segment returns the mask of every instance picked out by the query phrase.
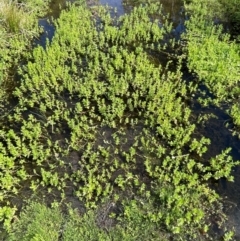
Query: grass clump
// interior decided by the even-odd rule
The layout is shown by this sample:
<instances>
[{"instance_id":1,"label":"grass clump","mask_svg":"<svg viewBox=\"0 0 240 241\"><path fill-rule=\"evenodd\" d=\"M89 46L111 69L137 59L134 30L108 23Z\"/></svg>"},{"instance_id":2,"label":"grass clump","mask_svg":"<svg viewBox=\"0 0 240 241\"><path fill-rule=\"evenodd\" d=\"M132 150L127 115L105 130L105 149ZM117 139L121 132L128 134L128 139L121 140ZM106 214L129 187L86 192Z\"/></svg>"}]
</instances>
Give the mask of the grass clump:
<instances>
[{"instance_id":1,"label":"grass clump","mask_svg":"<svg viewBox=\"0 0 240 241\"><path fill-rule=\"evenodd\" d=\"M6 0L1 0L0 3L0 14L1 26L4 27L5 31L6 31L11 34L17 34L32 35L36 30L35 35L37 34L36 27L36 25L35 27L37 21L36 16L44 13L44 8L46 8L48 1L41 0L39 1L28 1ZM41 5L37 4L37 2L42 4ZM32 7L35 6L35 9Z\"/></svg>"},{"instance_id":2,"label":"grass clump","mask_svg":"<svg viewBox=\"0 0 240 241\"><path fill-rule=\"evenodd\" d=\"M13 232L6 240L13 241L17 240L28 241L32 240L41 241L51 241L58 240L63 221L63 216L60 211L56 207L51 209L39 203L31 202L26 208L22 213L21 211L20 219L15 221Z\"/></svg>"},{"instance_id":3,"label":"grass clump","mask_svg":"<svg viewBox=\"0 0 240 241\"><path fill-rule=\"evenodd\" d=\"M97 221L99 217L95 211L90 210L84 214L80 214L76 209L68 208L68 212L64 214L60 211L60 207L48 208L44 205L36 202L32 202L27 205L21 213L18 220L15 220L11 233L6 237L6 241L12 241L19 240L28 241L32 240L41 241L73 241L77 240L88 241L88 240L95 241L127 241L144 240L142 241L157 240L166 241L167 235L163 234L160 236L154 231L156 227L153 223L144 219L139 213L140 210L132 209L131 213L128 219L120 221L116 224L107 230L98 225Z\"/></svg>"},{"instance_id":4,"label":"grass clump","mask_svg":"<svg viewBox=\"0 0 240 241\"><path fill-rule=\"evenodd\" d=\"M1 55L2 60L7 60L5 64L8 66L8 62L17 61L19 58L19 53L24 53L29 48L30 42L32 38L38 36L39 32L38 21L37 17L41 14L41 15L45 14L46 8L48 1L43 0L35 1L21 1L21 2L13 0L0 0L0 26L1 42L0 42L3 52ZM36 2L43 4L37 6ZM34 9L33 5L36 4ZM9 52L6 52L8 48ZM16 51L18 55L15 54Z\"/></svg>"},{"instance_id":5,"label":"grass clump","mask_svg":"<svg viewBox=\"0 0 240 241\"><path fill-rule=\"evenodd\" d=\"M30 23L28 23L29 19L28 17L29 15L24 13L23 8L22 10L17 2L4 0L5 1L1 1L0 6L0 17L4 24L5 29L6 28L8 32L13 33L17 33L22 29L26 28L26 25Z\"/></svg>"},{"instance_id":6,"label":"grass clump","mask_svg":"<svg viewBox=\"0 0 240 241\"><path fill-rule=\"evenodd\" d=\"M0 3L0 46L1 50L0 55L0 90L0 105L2 110L1 113L1 120L5 116L3 112L4 111L8 112L5 109L9 97L12 96L12 91L17 81L17 69L24 58L26 59L27 54L31 47L31 43L32 39L40 34L40 30L38 26L38 21L37 17L44 14L48 1L43 0L31 1L2 0L1 0ZM37 2L42 4L35 5L35 9L33 6L34 2L36 4Z\"/></svg>"}]
</instances>

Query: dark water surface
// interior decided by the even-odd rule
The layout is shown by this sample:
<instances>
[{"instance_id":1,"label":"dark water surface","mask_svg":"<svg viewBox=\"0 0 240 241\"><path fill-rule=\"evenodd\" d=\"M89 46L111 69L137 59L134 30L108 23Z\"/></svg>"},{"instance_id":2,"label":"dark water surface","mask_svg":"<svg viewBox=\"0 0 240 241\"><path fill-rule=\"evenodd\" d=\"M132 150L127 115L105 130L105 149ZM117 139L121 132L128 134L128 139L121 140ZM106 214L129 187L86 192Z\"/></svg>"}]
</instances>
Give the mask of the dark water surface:
<instances>
[{"instance_id":1,"label":"dark water surface","mask_svg":"<svg viewBox=\"0 0 240 241\"><path fill-rule=\"evenodd\" d=\"M230 128L226 128L225 124L229 121L230 117L226 114L226 110L213 107L202 109L197 104L193 106L193 110L196 115L203 113L214 113L218 118L210 119L206 125L199 130L202 134L211 139L211 144L208 153L206 154L206 158L220 154L222 150L231 147L234 160L240 160L240 142L237 138L233 137ZM224 208L229 217L228 226L231 227L235 227L236 231L236 235L240 238L240 167L232 171L235 177L235 183L230 183L223 179L219 181L219 183L214 184L216 189L224 200ZM52 18L56 18L60 15L61 9L66 6L66 0L53 0L50 6L51 12L44 18L39 19L39 25L43 27L44 32L35 43L35 45L40 45L45 47L47 38L51 41L55 30L50 20ZM173 34L175 34L176 38L179 38L181 33L185 30L184 26L183 7L183 0L161 0L165 14L169 14L169 20L174 21L174 30ZM129 12L133 7L145 2L144 0L91 0L87 1L89 5L100 4L109 6L117 9L119 15ZM71 202L77 202L74 198ZM71 194L69 194L69 199L71 199ZM80 205L78 202L76 206Z\"/></svg>"}]
</instances>

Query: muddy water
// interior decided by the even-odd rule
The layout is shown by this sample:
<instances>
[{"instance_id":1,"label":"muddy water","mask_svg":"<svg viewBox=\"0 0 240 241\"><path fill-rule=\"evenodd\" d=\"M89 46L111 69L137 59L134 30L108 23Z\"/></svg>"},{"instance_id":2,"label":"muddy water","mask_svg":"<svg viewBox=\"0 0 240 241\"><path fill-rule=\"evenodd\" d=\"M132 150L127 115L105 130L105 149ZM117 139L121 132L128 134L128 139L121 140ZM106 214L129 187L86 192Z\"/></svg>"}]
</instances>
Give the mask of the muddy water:
<instances>
[{"instance_id":1,"label":"muddy water","mask_svg":"<svg viewBox=\"0 0 240 241\"><path fill-rule=\"evenodd\" d=\"M211 139L211 145L208 152L205 157L206 158L219 154L224 149L228 147L232 147L232 155L235 160L240 159L240 143L238 139L232 136L231 128L226 128L226 123L230 121L230 117L226 113L226 109L220 109L212 107L203 109L195 103L192 108L196 115L203 113L213 113L219 118L215 119L210 119L206 125L197 130L207 137ZM235 227L237 236L240 237L240 167L232 171L235 177L235 183L230 183L223 179L214 184L216 189L224 200L224 207L227 214L228 214L229 220L227 225L230 227ZM47 38L51 41L55 30L49 19L58 17L61 11L66 5L66 0L53 0L50 6L51 11L49 13L46 17L39 19L39 25L43 27L44 32L35 43L35 45L40 45L45 47ZM174 33L177 38L179 38L181 33L185 30L184 26L183 9L183 4L182 0L162 0L164 12L169 14L169 19L174 22ZM87 2L89 5L98 4L107 5L118 9L118 15L128 12L135 6L145 1L139 0L91 0ZM72 196L71 191L69 194L69 201L76 204L74 206L78 207L82 205L76 201ZM26 198L28 195L26 190L22 195ZM73 156L72 159L79 159ZM15 202L19 202L16 199Z\"/></svg>"}]
</instances>

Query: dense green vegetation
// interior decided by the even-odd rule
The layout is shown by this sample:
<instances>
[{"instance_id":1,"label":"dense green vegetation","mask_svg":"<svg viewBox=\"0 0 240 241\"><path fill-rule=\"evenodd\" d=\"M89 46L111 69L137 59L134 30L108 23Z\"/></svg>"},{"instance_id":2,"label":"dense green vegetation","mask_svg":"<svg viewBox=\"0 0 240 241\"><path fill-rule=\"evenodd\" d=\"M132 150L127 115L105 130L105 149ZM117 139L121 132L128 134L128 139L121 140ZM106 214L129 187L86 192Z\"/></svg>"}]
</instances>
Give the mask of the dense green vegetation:
<instances>
[{"instance_id":1,"label":"dense green vegetation","mask_svg":"<svg viewBox=\"0 0 240 241\"><path fill-rule=\"evenodd\" d=\"M239 135L238 127L240 123L239 95L240 91L239 83L240 65L240 47L238 42L229 40L231 39L230 34L223 32L222 26L216 25L212 22L208 23L211 18L213 13L208 11L209 5L200 2L194 1L194 14L186 24L189 31L186 37L188 40L188 44L186 49L188 65L188 69L196 73L198 77L198 83L204 83L214 95L214 98L206 98L202 101L206 106L210 101L219 106L223 103L229 103L229 110L228 112L236 125L235 128L235 134ZM240 3L239 1L232 1L232 4ZM231 0L226 6L230 6ZM240 14L236 10L235 15ZM240 35L235 37L238 39Z\"/></svg>"},{"instance_id":2,"label":"dense green vegetation","mask_svg":"<svg viewBox=\"0 0 240 241\"><path fill-rule=\"evenodd\" d=\"M47 0L25 0L20 2L7 0L0 0L0 49L1 47L0 56L0 97L1 119L8 113L9 109L5 109L8 98L10 94L11 96L13 86L15 86L14 79L16 75L17 66L21 63L31 46L31 42L33 38L38 36L40 30L38 26L38 21L37 17L44 14L47 10L48 2Z\"/></svg>"},{"instance_id":3,"label":"dense green vegetation","mask_svg":"<svg viewBox=\"0 0 240 241\"><path fill-rule=\"evenodd\" d=\"M14 162L9 151L10 150L3 150L4 140L7 140L5 134L2 135L4 127L7 123L7 116L12 112L12 105L10 108L9 100L11 99L14 88L16 84L15 80L17 75L17 68L26 57L27 53L31 47L31 42L34 37L38 36L41 30L38 26L38 21L37 17L45 13L48 5L48 1L36 0L37 1L26 0L19 2L15 1L1 0L0 3L0 48L1 48L0 55L0 96L1 130L1 151L0 156L1 182L0 200L3 201L6 197L8 192L13 193L17 193L15 184L17 185L16 169L18 164ZM1 206L0 219L5 220L5 224L9 227L11 217L16 209L5 204Z\"/></svg>"},{"instance_id":4,"label":"dense green vegetation","mask_svg":"<svg viewBox=\"0 0 240 241\"><path fill-rule=\"evenodd\" d=\"M210 232L213 218L217 221L220 228L226 218L222 210L221 199L209 184L209 180L217 180L224 177L233 182L231 171L233 166L240 164L231 157L229 147L210 159L205 158L211 141L198 131L198 127L205 123L208 116L195 116L189 104L203 82L215 97L201 96L199 102L206 105L212 103L221 106L222 102L229 102L229 112L236 126L236 134L240 123L238 97L239 68L240 64L239 45L223 32L222 28L213 24L211 12L204 8L204 4L194 2L194 9L190 3L186 8L190 17L186 24L187 30L178 43L172 36L172 23L168 22L159 4L147 4L135 8L128 14L115 18L103 7L89 9L82 0L69 5L54 22L56 30L53 39L47 43L46 48L39 46L31 49L31 39L38 34L37 17L45 7L44 2L36 12L28 10L33 8L30 0L23 3L12 2L11 11L16 11L22 21L15 22L5 15L7 11L1 12L0 18L4 20L0 30L2 47L0 67L1 100L2 112L0 135L0 200L2 204L0 208L0 218L9 234L7 240L43 240L170 240L211 240ZM11 197L21 195L24 188L29 188L31 194L38 196L44 192L46 196L55 196L52 209L35 202L30 203L18 219L16 207L12 206ZM80 215L69 206L66 212L60 210L66 202L69 191L79 199L87 211ZM196 75L195 81L189 82L183 76L182 70L185 65ZM232 231L224 230L224 240L231 240ZM169 49L169 63L161 64L162 60ZM18 78L11 78L12 72L18 70ZM33 19L25 21L22 16ZM11 2L2 1L3 5Z\"/></svg>"},{"instance_id":5,"label":"dense green vegetation","mask_svg":"<svg viewBox=\"0 0 240 241\"><path fill-rule=\"evenodd\" d=\"M80 217L78 212L69 207L67 215L63 215L60 211L60 209L56 207L50 209L43 205L33 202L24 211L21 216L21 219L17 221L13 228L13 232L9 236L9 240L42 240L46 241L59 240L63 240L67 241L74 240L81 240L85 241L90 240L100 240L104 241L117 240L121 241L124 240L128 241L133 240L168 240L166 234L158 232L156 232L156 224L155 224L149 220L145 220L142 216L135 212L136 210L131 210L131 214L134 213L134 217L129 218L128 223L125 222L112 228L106 225L106 220L91 210ZM105 226L104 229L98 225L103 226L103 222ZM108 204L105 208L109 208ZM104 215L108 215L108 213L104 213ZM42 223L43 219L46 222ZM159 236L161 233L161 239Z\"/></svg>"}]
</instances>

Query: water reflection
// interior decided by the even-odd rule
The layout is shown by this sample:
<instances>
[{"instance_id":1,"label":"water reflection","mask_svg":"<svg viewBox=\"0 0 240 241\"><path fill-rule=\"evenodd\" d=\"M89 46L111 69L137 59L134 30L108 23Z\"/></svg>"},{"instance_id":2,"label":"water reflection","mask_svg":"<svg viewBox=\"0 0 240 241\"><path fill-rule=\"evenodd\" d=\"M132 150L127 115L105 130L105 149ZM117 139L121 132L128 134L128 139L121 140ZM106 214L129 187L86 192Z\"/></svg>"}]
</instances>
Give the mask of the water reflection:
<instances>
[{"instance_id":1,"label":"water reflection","mask_svg":"<svg viewBox=\"0 0 240 241\"><path fill-rule=\"evenodd\" d=\"M48 17L58 18L60 14L61 10L61 9L66 7L66 2L70 2L69 1L63 0L52 0L49 7L50 10L47 16ZM73 2L72 0L71 2Z\"/></svg>"},{"instance_id":2,"label":"water reflection","mask_svg":"<svg viewBox=\"0 0 240 241\"><path fill-rule=\"evenodd\" d=\"M183 0L161 0L160 3L162 4L163 8L163 13L164 15L168 15L170 17L168 18L173 24L173 29L174 27L173 33L178 40L180 38L180 34L184 32L185 30L184 22L183 5ZM125 13L129 13L136 6L147 4L145 0L99 0L99 4L103 5L107 5L110 7L117 9L117 16L123 15ZM154 2L158 2L160 1L156 1Z\"/></svg>"},{"instance_id":3,"label":"water reflection","mask_svg":"<svg viewBox=\"0 0 240 241\"><path fill-rule=\"evenodd\" d=\"M73 2L74 0L69 1L63 0L52 0L50 4L49 5L49 11L45 17L38 20L38 23L41 28L42 28L43 32L38 39L34 42L34 46L40 45L41 46L46 49L46 45L47 39L51 42L52 39L54 35L55 29L54 25L52 23L52 19L57 19L62 11L60 10L66 8L67 2Z\"/></svg>"},{"instance_id":4,"label":"water reflection","mask_svg":"<svg viewBox=\"0 0 240 241\"><path fill-rule=\"evenodd\" d=\"M109 6L117 9L119 15L130 12L133 8L133 7L138 6L142 4L146 4L146 0L99 0L99 3L102 5L107 5ZM164 12L167 16L168 13L170 18L174 23L178 23L181 18L182 18L183 8L183 0L160 0L161 5L162 4ZM160 1L156 1L154 2L158 2Z\"/></svg>"},{"instance_id":5,"label":"water reflection","mask_svg":"<svg viewBox=\"0 0 240 241\"><path fill-rule=\"evenodd\" d=\"M39 45L43 47L45 49L46 47L47 39L51 42L52 39L54 35L55 29L55 27L51 24L47 18L43 18L38 21L39 25L43 30L43 34L41 34L39 38L35 40L34 45L35 46Z\"/></svg>"},{"instance_id":6,"label":"water reflection","mask_svg":"<svg viewBox=\"0 0 240 241\"><path fill-rule=\"evenodd\" d=\"M101 0L98 2L102 5L107 5L109 6L117 9L117 15L123 15L125 13L125 9L123 7L122 1L116 0Z\"/></svg>"}]
</instances>

